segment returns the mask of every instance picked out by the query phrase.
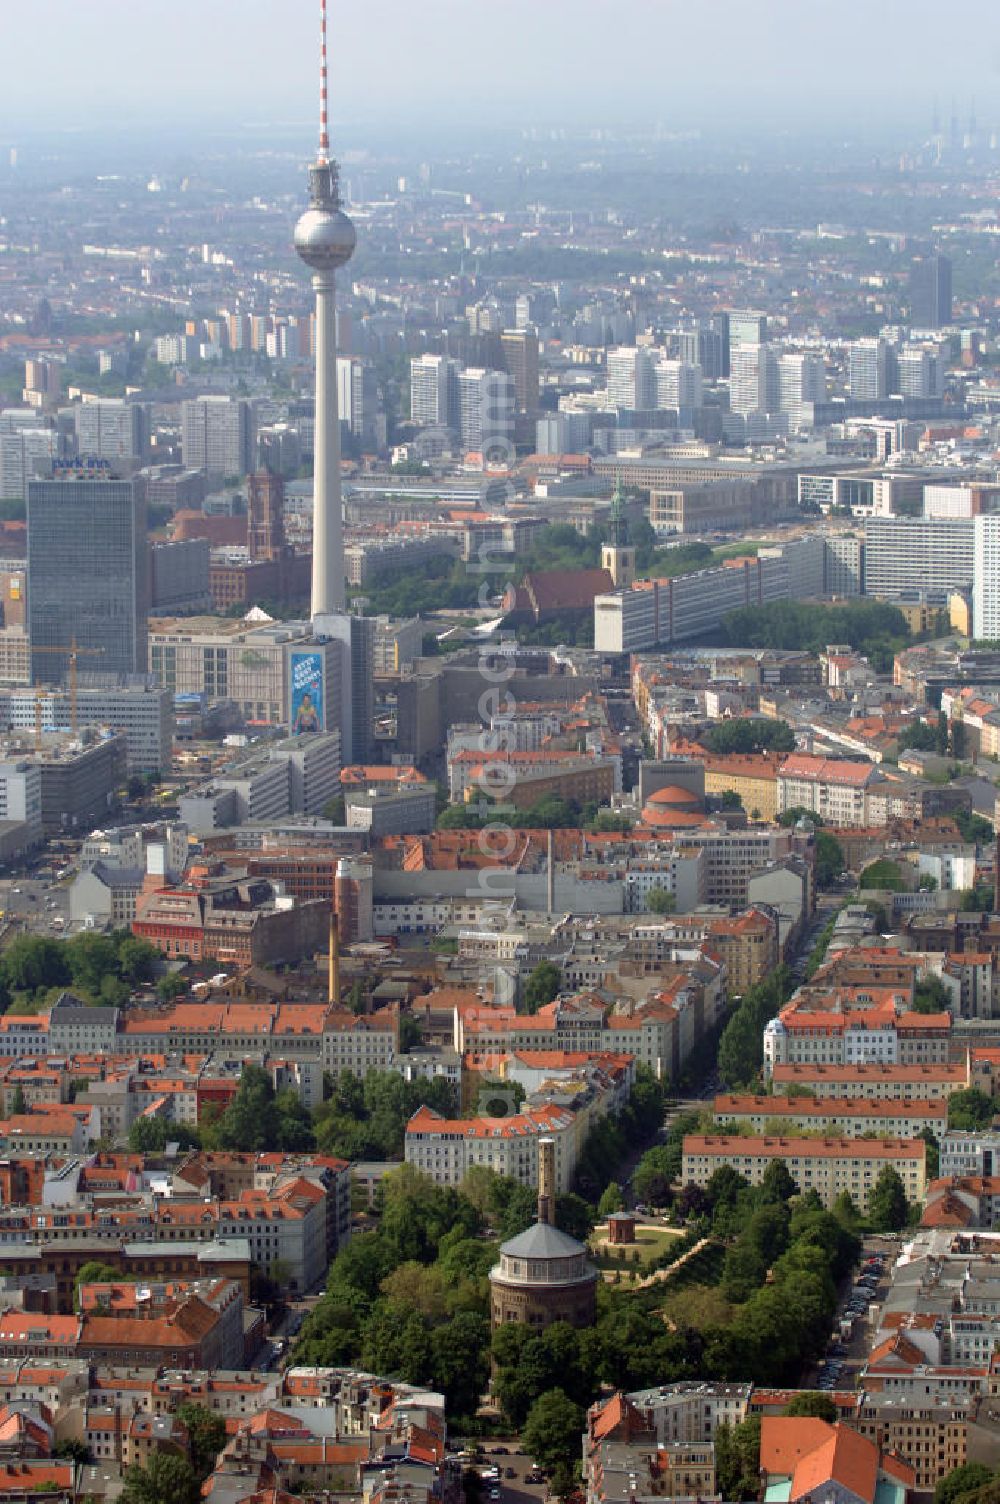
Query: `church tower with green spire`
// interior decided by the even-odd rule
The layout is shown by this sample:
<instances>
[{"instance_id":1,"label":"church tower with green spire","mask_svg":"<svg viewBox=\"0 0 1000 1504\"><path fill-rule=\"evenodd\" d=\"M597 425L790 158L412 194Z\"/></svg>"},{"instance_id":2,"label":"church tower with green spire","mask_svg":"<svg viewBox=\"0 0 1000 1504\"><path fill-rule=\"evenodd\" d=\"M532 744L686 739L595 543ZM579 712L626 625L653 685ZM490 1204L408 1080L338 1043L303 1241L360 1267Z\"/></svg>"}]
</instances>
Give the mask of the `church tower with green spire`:
<instances>
[{"instance_id":1,"label":"church tower with green spire","mask_svg":"<svg viewBox=\"0 0 1000 1504\"><path fill-rule=\"evenodd\" d=\"M625 498L620 478L617 478L611 504L607 542L602 547L602 566L610 573L616 589L625 589L631 586L637 575L636 548L628 543L628 526L625 511Z\"/></svg>"}]
</instances>

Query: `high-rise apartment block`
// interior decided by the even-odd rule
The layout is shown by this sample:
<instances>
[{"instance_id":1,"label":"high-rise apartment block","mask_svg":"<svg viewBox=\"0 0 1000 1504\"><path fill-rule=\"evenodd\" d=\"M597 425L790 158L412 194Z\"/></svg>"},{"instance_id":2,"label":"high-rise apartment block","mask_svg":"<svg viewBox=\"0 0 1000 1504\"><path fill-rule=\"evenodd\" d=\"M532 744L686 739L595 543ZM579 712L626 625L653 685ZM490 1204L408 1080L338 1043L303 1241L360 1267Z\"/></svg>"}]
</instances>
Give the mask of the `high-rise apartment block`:
<instances>
[{"instance_id":1,"label":"high-rise apartment block","mask_svg":"<svg viewBox=\"0 0 1000 1504\"><path fill-rule=\"evenodd\" d=\"M158 337L154 343L154 353L157 363L166 366L184 365L197 351L197 343L194 338L185 334L171 334Z\"/></svg>"},{"instance_id":2,"label":"high-rise apartment block","mask_svg":"<svg viewBox=\"0 0 1000 1504\"><path fill-rule=\"evenodd\" d=\"M146 506L131 482L112 478L108 470L68 471L51 480L29 481L27 503L28 561L28 612L33 682L56 682L66 678L70 655L54 651L41 654L37 649L67 650L72 643L91 651L80 658L82 668L104 674L133 674L146 672L150 574L147 544Z\"/></svg>"},{"instance_id":3,"label":"high-rise apartment block","mask_svg":"<svg viewBox=\"0 0 1000 1504\"><path fill-rule=\"evenodd\" d=\"M944 600L951 591L967 589L973 579L974 567L973 519L875 516L865 522L865 588L869 595L890 599L917 589Z\"/></svg>"},{"instance_id":4,"label":"high-rise apartment block","mask_svg":"<svg viewBox=\"0 0 1000 1504\"><path fill-rule=\"evenodd\" d=\"M972 624L973 636L977 639L993 641L1000 638L1000 514L986 514L977 516L972 520L973 538L973 587L972 596L973 618Z\"/></svg>"},{"instance_id":5,"label":"high-rise apartment block","mask_svg":"<svg viewBox=\"0 0 1000 1504\"><path fill-rule=\"evenodd\" d=\"M182 404L181 418L182 430L181 436L183 460L186 467L222 477L245 475L252 469L254 429L250 403L246 400L224 396L204 396Z\"/></svg>"},{"instance_id":6,"label":"high-rise apartment block","mask_svg":"<svg viewBox=\"0 0 1000 1504\"><path fill-rule=\"evenodd\" d=\"M778 359L775 349L768 344L738 343L730 349L730 408L734 413L749 414L758 412L777 413L780 409L780 392Z\"/></svg>"},{"instance_id":7,"label":"high-rise apartment block","mask_svg":"<svg viewBox=\"0 0 1000 1504\"><path fill-rule=\"evenodd\" d=\"M881 400L890 394L894 386L894 352L886 340L874 338L866 338L854 342L850 345L848 355L848 382L852 397L857 400Z\"/></svg>"},{"instance_id":8,"label":"high-rise apartment block","mask_svg":"<svg viewBox=\"0 0 1000 1504\"><path fill-rule=\"evenodd\" d=\"M33 476L43 475L51 469L52 461L63 454L62 437L56 429L49 427L26 428L6 433L0 431L0 499L24 500L28 483Z\"/></svg>"},{"instance_id":9,"label":"high-rise apartment block","mask_svg":"<svg viewBox=\"0 0 1000 1504\"><path fill-rule=\"evenodd\" d=\"M703 374L701 365L680 359L666 359L658 362L655 367L656 397L655 406L689 414L702 405Z\"/></svg>"},{"instance_id":10,"label":"high-rise apartment block","mask_svg":"<svg viewBox=\"0 0 1000 1504\"><path fill-rule=\"evenodd\" d=\"M462 370L458 378L459 402L459 425L462 444L468 450L481 450L492 442L507 442L512 438L515 396L513 380L507 373L476 368Z\"/></svg>"},{"instance_id":11,"label":"high-rise apartment block","mask_svg":"<svg viewBox=\"0 0 1000 1504\"><path fill-rule=\"evenodd\" d=\"M74 409L78 451L80 455L115 462L130 460L142 461L147 454L149 441L150 413L147 405L120 399L101 399L83 403Z\"/></svg>"},{"instance_id":12,"label":"high-rise apartment block","mask_svg":"<svg viewBox=\"0 0 1000 1504\"><path fill-rule=\"evenodd\" d=\"M636 410L651 410L657 406L657 378L653 354L649 349L642 347L622 347L608 351L607 359L607 398L609 407Z\"/></svg>"},{"instance_id":13,"label":"high-rise apartment block","mask_svg":"<svg viewBox=\"0 0 1000 1504\"><path fill-rule=\"evenodd\" d=\"M901 395L918 398L931 398L943 396L944 390L944 376L945 362L942 353L936 348L921 345L907 347L900 351L897 358L898 378L898 389Z\"/></svg>"},{"instance_id":14,"label":"high-rise apartment block","mask_svg":"<svg viewBox=\"0 0 1000 1504\"><path fill-rule=\"evenodd\" d=\"M411 419L414 423L422 427L458 427L458 363L451 358L439 355L426 354L410 362Z\"/></svg>"},{"instance_id":15,"label":"high-rise apartment block","mask_svg":"<svg viewBox=\"0 0 1000 1504\"><path fill-rule=\"evenodd\" d=\"M62 367L60 363L42 358L29 358L25 363L25 382L23 392L23 400L30 406L37 407L56 402L61 389Z\"/></svg>"},{"instance_id":16,"label":"high-rise apartment block","mask_svg":"<svg viewBox=\"0 0 1000 1504\"><path fill-rule=\"evenodd\" d=\"M375 370L369 362L358 357L339 356L337 361L338 407L340 419L350 434L367 444L374 445L378 438L378 388Z\"/></svg>"},{"instance_id":17,"label":"high-rise apartment block","mask_svg":"<svg viewBox=\"0 0 1000 1504\"><path fill-rule=\"evenodd\" d=\"M782 354L778 359L779 404L781 412L788 415L793 430L813 427L813 405L825 401L827 393L825 362L821 354L813 352Z\"/></svg>"},{"instance_id":18,"label":"high-rise apartment block","mask_svg":"<svg viewBox=\"0 0 1000 1504\"><path fill-rule=\"evenodd\" d=\"M257 461L261 468L288 479L295 477L302 463L302 438L299 426L288 423L280 423L258 428L256 438Z\"/></svg>"},{"instance_id":19,"label":"high-rise apartment block","mask_svg":"<svg viewBox=\"0 0 1000 1504\"><path fill-rule=\"evenodd\" d=\"M727 315L730 355L737 346L766 344L768 337L767 315L759 310L729 310Z\"/></svg>"},{"instance_id":20,"label":"high-rise apartment block","mask_svg":"<svg viewBox=\"0 0 1000 1504\"><path fill-rule=\"evenodd\" d=\"M910 312L910 323L918 328L936 328L952 323L952 262L947 256L937 254L915 260L911 268L909 280Z\"/></svg>"},{"instance_id":21,"label":"high-rise apartment block","mask_svg":"<svg viewBox=\"0 0 1000 1504\"><path fill-rule=\"evenodd\" d=\"M505 369L514 382L515 396L518 411L533 414L537 411L539 400L539 345L537 332L531 328L504 331L500 339Z\"/></svg>"},{"instance_id":22,"label":"high-rise apartment block","mask_svg":"<svg viewBox=\"0 0 1000 1504\"><path fill-rule=\"evenodd\" d=\"M705 327L671 331L667 338L667 347L671 356L688 364L699 366L705 379L716 380L729 372L724 363L728 356L728 334L725 351L723 347L723 336L721 330Z\"/></svg>"},{"instance_id":23,"label":"high-rise apartment block","mask_svg":"<svg viewBox=\"0 0 1000 1504\"><path fill-rule=\"evenodd\" d=\"M538 419L536 423L536 452L540 454L557 454L582 453L591 445L594 423L594 414L590 411L560 411Z\"/></svg>"}]
</instances>

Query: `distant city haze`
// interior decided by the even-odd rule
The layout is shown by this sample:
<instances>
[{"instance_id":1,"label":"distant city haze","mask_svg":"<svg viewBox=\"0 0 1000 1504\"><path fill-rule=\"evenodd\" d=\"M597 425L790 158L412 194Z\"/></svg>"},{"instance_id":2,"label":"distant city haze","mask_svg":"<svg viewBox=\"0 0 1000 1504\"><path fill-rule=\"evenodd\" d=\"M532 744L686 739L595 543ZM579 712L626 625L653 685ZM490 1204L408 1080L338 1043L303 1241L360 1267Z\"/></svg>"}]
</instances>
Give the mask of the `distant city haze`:
<instances>
[{"instance_id":1,"label":"distant city haze","mask_svg":"<svg viewBox=\"0 0 1000 1504\"><path fill-rule=\"evenodd\" d=\"M973 95L982 127L1000 127L1000 12L992 0L961 0L945 8L928 0L844 0L836 7L803 0L631 0L507 0L502 7L471 0L373 0L336 4L331 5L332 114L338 139L357 143L367 129L405 117L411 130L451 124L459 142L478 124L564 121L598 127L626 121L660 122L665 129L766 126L808 135L821 127L856 137L874 127L931 122L935 96L946 120L954 97L964 121ZM29 7L7 1L0 9L0 130L8 137L18 131L142 121L170 130L195 121L272 122L309 129L315 117L315 80L310 64L317 27L316 0L37 0Z\"/></svg>"}]
</instances>

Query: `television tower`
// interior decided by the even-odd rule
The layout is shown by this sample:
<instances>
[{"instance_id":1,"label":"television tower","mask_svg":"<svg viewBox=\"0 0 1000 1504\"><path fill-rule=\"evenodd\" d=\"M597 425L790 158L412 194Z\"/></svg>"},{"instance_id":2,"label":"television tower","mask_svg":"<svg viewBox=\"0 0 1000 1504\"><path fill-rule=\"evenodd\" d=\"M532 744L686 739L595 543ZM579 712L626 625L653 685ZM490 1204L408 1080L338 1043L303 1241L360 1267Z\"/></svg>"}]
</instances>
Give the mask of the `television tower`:
<instances>
[{"instance_id":1,"label":"television tower","mask_svg":"<svg viewBox=\"0 0 1000 1504\"><path fill-rule=\"evenodd\" d=\"M329 156L327 68L327 2L320 0L320 129L318 157L309 169L310 206L295 224L294 243L297 254L311 268L316 300L316 355L314 471L311 617L342 613L345 608L345 567L343 537L340 422L338 413L335 280L337 269L349 262L356 245L356 229L341 207L338 166Z\"/></svg>"}]
</instances>

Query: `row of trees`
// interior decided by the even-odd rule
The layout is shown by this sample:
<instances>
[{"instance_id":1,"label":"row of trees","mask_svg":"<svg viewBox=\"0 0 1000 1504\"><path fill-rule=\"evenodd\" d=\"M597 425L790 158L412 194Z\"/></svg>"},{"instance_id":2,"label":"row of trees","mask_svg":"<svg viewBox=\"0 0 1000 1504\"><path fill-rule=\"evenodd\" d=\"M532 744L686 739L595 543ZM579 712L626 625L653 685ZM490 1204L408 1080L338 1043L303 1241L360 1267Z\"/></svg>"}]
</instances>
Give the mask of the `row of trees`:
<instances>
[{"instance_id":1,"label":"row of trees","mask_svg":"<svg viewBox=\"0 0 1000 1504\"><path fill-rule=\"evenodd\" d=\"M132 989L153 979L161 958L156 948L123 929L107 935L86 931L64 941L38 936L18 936L0 954L0 1009L26 1013L47 1003L64 988L71 988L86 1002L116 1005L126 1002Z\"/></svg>"},{"instance_id":2,"label":"row of trees","mask_svg":"<svg viewBox=\"0 0 1000 1504\"><path fill-rule=\"evenodd\" d=\"M814 653L822 652L830 642L847 643L855 650L869 657L877 671L884 672L890 668L894 653L910 639L906 619L897 607L872 601L852 601L835 607L794 601L780 601L763 605L742 608L724 615L719 634L724 645L804 650Z\"/></svg>"},{"instance_id":3,"label":"row of trees","mask_svg":"<svg viewBox=\"0 0 1000 1504\"><path fill-rule=\"evenodd\" d=\"M633 1174L632 1187L637 1202L650 1204L656 1207L665 1207L671 1205L673 1185L681 1178L683 1139L685 1135L700 1131L702 1118L698 1112L688 1112L674 1118L663 1142L648 1149L640 1159Z\"/></svg>"},{"instance_id":4,"label":"row of trees","mask_svg":"<svg viewBox=\"0 0 1000 1504\"><path fill-rule=\"evenodd\" d=\"M766 751L792 752L795 747L794 733L788 723L780 719L757 717L724 721L713 725L702 737L703 744L712 752L718 754L751 754Z\"/></svg>"},{"instance_id":5,"label":"row of trees","mask_svg":"<svg viewBox=\"0 0 1000 1504\"><path fill-rule=\"evenodd\" d=\"M442 1079L406 1081L398 1072L369 1071L363 1079L345 1070L334 1079L326 1078L324 1101L311 1113L293 1088L275 1092L270 1075L261 1067L251 1064L244 1067L234 1098L221 1114L206 1114L196 1128L159 1119L139 1118L129 1132L130 1147L136 1152L161 1152L168 1142L223 1150L307 1152L313 1149L350 1160L402 1158L406 1124L420 1106L426 1105L451 1118L459 1110L454 1085ZM595 1124L583 1146L578 1163L578 1188L595 1203L631 1147L649 1140L662 1124L664 1101L663 1089L648 1071L640 1070L630 1100L618 1116L608 1115ZM574 1224L586 1235L593 1218L586 1204L576 1195L566 1198L567 1205L578 1203Z\"/></svg>"},{"instance_id":6,"label":"row of trees","mask_svg":"<svg viewBox=\"0 0 1000 1504\"><path fill-rule=\"evenodd\" d=\"M631 1098L618 1115L607 1114L596 1123L585 1140L578 1159L575 1179L577 1188L590 1202L596 1203L631 1151L647 1143L658 1133L664 1119L665 1095L662 1085L646 1067L638 1067Z\"/></svg>"},{"instance_id":7,"label":"row of trees","mask_svg":"<svg viewBox=\"0 0 1000 1504\"><path fill-rule=\"evenodd\" d=\"M592 803L581 804L575 799L564 799L558 794L545 794L526 809L512 809L500 801L493 812L493 801L485 798L465 805L449 805L438 814L437 830L480 830L498 820L498 812L502 805L504 825L516 830L579 830L584 828L594 830L632 830L632 823L624 817Z\"/></svg>"},{"instance_id":8,"label":"row of trees","mask_svg":"<svg viewBox=\"0 0 1000 1504\"><path fill-rule=\"evenodd\" d=\"M344 1071L334 1080L327 1078L325 1100L311 1113L291 1087L276 1093L268 1072L251 1063L243 1069L237 1093L225 1110L217 1114L206 1113L196 1128L159 1119L139 1118L130 1129L129 1143L134 1152L161 1152L168 1142L179 1142L181 1146L254 1152L308 1152L314 1150L351 1160L401 1158L406 1124L420 1105L429 1105L449 1117L457 1111L455 1088L443 1079L408 1082L397 1072L369 1072L363 1079Z\"/></svg>"},{"instance_id":9,"label":"row of trees","mask_svg":"<svg viewBox=\"0 0 1000 1504\"><path fill-rule=\"evenodd\" d=\"M788 969L782 966L762 982L748 989L723 1030L718 1051L718 1068L723 1083L731 1089L746 1087L756 1082L763 1062L763 1033L765 1027L791 995L792 979Z\"/></svg>"}]
</instances>

